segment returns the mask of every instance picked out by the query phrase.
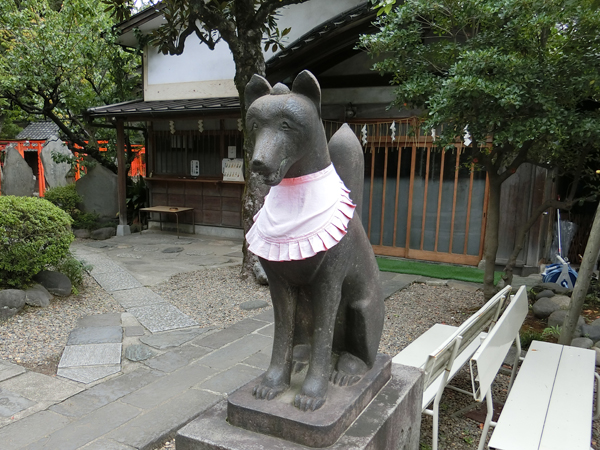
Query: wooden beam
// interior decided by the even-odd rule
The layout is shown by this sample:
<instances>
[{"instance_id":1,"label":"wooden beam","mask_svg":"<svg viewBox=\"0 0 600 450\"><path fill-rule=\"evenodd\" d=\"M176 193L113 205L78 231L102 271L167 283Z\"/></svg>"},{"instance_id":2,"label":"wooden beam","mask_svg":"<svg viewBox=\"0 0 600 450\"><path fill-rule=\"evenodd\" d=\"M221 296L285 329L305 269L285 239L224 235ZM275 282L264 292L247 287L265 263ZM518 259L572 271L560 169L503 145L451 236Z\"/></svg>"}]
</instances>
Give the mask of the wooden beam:
<instances>
[{"instance_id":1,"label":"wooden beam","mask_svg":"<svg viewBox=\"0 0 600 450\"><path fill-rule=\"evenodd\" d=\"M442 148L441 153L441 157L440 174L438 196L437 215L436 222L436 226L435 241L434 250L436 253L438 249L439 233L441 212L442 196L443 192L444 170L445 156L445 152Z\"/></svg>"},{"instance_id":2,"label":"wooden beam","mask_svg":"<svg viewBox=\"0 0 600 450\"><path fill-rule=\"evenodd\" d=\"M425 181L423 203L422 216L421 233L420 246L420 250L423 250L426 218L427 206L428 187L428 183L430 160L430 148L429 144L426 148L427 155L426 158L426 166Z\"/></svg>"},{"instance_id":3,"label":"wooden beam","mask_svg":"<svg viewBox=\"0 0 600 450\"><path fill-rule=\"evenodd\" d=\"M446 253L412 249L407 249L399 247L395 247L372 245L373 250L376 255L401 257L405 257L417 260L430 261L476 266L481 259L477 256Z\"/></svg>"},{"instance_id":4,"label":"wooden beam","mask_svg":"<svg viewBox=\"0 0 600 450\"><path fill-rule=\"evenodd\" d=\"M393 247L396 247L397 230L398 214L399 190L401 169L401 165L402 147L397 146L398 156L396 178L395 200L394 215L393 240Z\"/></svg>"},{"instance_id":5,"label":"wooden beam","mask_svg":"<svg viewBox=\"0 0 600 450\"><path fill-rule=\"evenodd\" d=\"M386 199L387 179L388 152L388 147L386 145L385 149L384 162L383 185L382 200L381 227L380 225L380 245L383 245L384 226L385 214Z\"/></svg>"},{"instance_id":6,"label":"wooden beam","mask_svg":"<svg viewBox=\"0 0 600 450\"><path fill-rule=\"evenodd\" d=\"M123 120L117 120L116 124L117 138L116 142L118 173L118 193L119 225L127 225L126 187L127 169L125 159L125 147L124 124Z\"/></svg>"},{"instance_id":7,"label":"wooden beam","mask_svg":"<svg viewBox=\"0 0 600 450\"><path fill-rule=\"evenodd\" d=\"M413 144L412 148L411 159L412 157L411 163L408 204L407 223L406 237L405 248L408 253L410 246L410 238L412 222L412 208L413 204L414 184L414 180L416 160L416 144ZM408 254L402 256L408 257Z\"/></svg>"}]
</instances>

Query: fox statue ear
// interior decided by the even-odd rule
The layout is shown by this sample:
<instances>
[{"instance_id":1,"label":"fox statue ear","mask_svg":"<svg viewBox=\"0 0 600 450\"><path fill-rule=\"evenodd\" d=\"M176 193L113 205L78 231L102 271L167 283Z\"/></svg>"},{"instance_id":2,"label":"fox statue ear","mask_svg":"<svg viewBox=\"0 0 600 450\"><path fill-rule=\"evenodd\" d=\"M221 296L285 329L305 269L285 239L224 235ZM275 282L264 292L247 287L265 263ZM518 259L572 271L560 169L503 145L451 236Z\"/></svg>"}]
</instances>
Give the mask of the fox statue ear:
<instances>
[{"instance_id":1,"label":"fox statue ear","mask_svg":"<svg viewBox=\"0 0 600 450\"><path fill-rule=\"evenodd\" d=\"M267 80L261 76L254 74L251 79L246 85L244 95L246 103L246 108L249 108L251 104L259 98L266 95L270 94L271 90L271 86Z\"/></svg>"},{"instance_id":2,"label":"fox statue ear","mask_svg":"<svg viewBox=\"0 0 600 450\"><path fill-rule=\"evenodd\" d=\"M294 80L292 88L292 92L306 96L314 103L320 118L321 116L321 90L318 82L315 76L307 70L303 70Z\"/></svg>"}]
</instances>

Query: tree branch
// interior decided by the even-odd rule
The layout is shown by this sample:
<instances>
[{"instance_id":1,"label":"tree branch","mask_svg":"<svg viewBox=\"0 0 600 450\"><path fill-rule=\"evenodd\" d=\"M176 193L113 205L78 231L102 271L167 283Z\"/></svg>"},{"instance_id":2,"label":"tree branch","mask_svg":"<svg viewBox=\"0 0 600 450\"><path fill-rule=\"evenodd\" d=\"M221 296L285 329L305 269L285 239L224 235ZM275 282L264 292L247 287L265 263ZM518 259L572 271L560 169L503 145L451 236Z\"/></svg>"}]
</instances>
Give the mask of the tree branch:
<instances>
[{"instance_id":1,"label":"tree branch","mask_svg":"<svg viewBox=\"0 0 600 450\"><path fill-rule=\"evenodd\" d=\"M527 161L527 155L529 150L532 146L533 142L529 141L524 143L520 149L518 154L509 166L504 172L500 174L500 181L503 182L516 172L516 171L523 163Z\"/></svg>"}]
</instances>

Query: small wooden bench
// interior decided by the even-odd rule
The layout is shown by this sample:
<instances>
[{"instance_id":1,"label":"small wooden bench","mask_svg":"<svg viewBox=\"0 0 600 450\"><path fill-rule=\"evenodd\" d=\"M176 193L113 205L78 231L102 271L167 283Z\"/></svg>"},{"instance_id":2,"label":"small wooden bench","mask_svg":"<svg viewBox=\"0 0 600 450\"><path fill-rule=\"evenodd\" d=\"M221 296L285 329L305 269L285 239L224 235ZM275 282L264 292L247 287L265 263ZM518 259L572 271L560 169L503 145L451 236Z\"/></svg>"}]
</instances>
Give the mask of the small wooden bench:
<instances>
[{"instance_id":1,"label":"small wooden bench","mask_svg":"<svg viewBox=\"0 0 600 450\"><path fill-rule=\"evenodd\" d=\"M425 381L422 408L423 413L433 416L433 450L437 450L438 442L439 403L444 390L455 375L469 360L476 351L487 334L484 330L493 330L506 298L512 289L507 285L479 310L458 327L441 324L436 324L413 342L391 360L395 363L422 368L425 372ZM472 395L472 393L453 388L462 392ZM426 408L433 403L432 409Z\"/></svg>"},{"instance_id":2,"label":"small wooden bench","mask_svg":"<svg viewBox=\"0 0 600 450\"><path fill-rule=\"evenodd\" d=\"M162 214L165 213L170 214L174 214L176 218L177 236L179 239L179 214L187 212L191 212L192 218L192 230L195 235L195 219L194 208L186 207L162 206L155 206L151 207L140 208L138 213L139 215L138 219L140 224L140 235L143 228L142 224L142 220L141 212L150 213L159 213L160 230L162 231Z\"/></svg>"},{"instance_id":3,"label":"small wooden bench","mask_svg":"<svg viewBox=\"0 0 600 450\"><path fill-rule=\"evenodd\" d=\"M591 422L599 416L598 410L593 416L594 377L599 383L600 379L595 372L595 351L538 341L533 341L523 362L489 442L489 448L500 450L589 450L591 443Z\"/></svg>"}]
</instances>

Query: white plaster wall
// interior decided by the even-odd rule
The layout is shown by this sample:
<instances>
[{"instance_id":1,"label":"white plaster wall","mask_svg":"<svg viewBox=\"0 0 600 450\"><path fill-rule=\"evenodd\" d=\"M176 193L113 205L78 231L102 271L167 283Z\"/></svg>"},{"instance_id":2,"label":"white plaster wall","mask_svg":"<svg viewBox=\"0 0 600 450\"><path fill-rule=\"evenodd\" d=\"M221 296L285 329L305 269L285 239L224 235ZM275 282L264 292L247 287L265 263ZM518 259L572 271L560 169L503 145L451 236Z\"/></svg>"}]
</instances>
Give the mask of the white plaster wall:
<instances>
[{"instance_id":1,"label":"white plaster wall","mask_svg":"<svg viewBox=\"0 0 600 450\"><path fill-rule=\"evenodd\" d=\"M238 96L233 82L235 67L232 55L226 43L221 40L212 51L195 36L191 34L186 41L184 54L178 56L164 55L150 48L145 52L144 65L145 63L144 97L145 101L193 98L208 98ZM366 2L366 0L312 0L302 4L289 6L282 9L278 22L280 30L291 27L291 31L287 38L287 43L291 43L315 27L337 15L358 5ZM265 54L265 59L269 59L273 54L271 50Z\"/></svg>"},{"instance_id":2,"label":"white plaster wall","mask_svg":"<svg viewBox=\"0 0 600 450\"><path fill-rule=\"evenodd\" d=\"M148 66L148 84L179 83L207 80L233 79L235 72L235 67L232 56L227 43L220 41L216 46L214 50L210 50L207 46L200 42L196 35L191 35L186 40L184 54L175 56L158 53L155 48L147 50Z\"/></svg>"}]
</instances>

